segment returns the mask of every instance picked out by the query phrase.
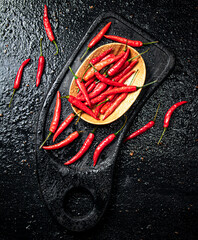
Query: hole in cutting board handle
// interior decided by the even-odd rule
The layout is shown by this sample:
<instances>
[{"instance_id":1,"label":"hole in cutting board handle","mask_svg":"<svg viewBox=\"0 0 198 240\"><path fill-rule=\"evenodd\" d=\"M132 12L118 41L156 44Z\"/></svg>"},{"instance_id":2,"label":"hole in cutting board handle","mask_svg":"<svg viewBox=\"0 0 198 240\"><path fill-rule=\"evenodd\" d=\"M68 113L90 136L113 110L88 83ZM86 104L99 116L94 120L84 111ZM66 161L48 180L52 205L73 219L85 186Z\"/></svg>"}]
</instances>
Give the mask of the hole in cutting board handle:
<instances>
[{"instance_id":1,"label":"hole in cutting board handle","mask_svg":"<svg viewBox=\"0 0 198 240\"><path fill-rule=\"evenodd\" d=\"M63 203L63 207L66 214L71 218L79 219L84 218L91 213L94 209L95 204L94 203L94 198L91 192L87 189L83 187L79 186L80 187L73 187L67 191L65 195L64 196Z\"/></svg>"}]
</instances>

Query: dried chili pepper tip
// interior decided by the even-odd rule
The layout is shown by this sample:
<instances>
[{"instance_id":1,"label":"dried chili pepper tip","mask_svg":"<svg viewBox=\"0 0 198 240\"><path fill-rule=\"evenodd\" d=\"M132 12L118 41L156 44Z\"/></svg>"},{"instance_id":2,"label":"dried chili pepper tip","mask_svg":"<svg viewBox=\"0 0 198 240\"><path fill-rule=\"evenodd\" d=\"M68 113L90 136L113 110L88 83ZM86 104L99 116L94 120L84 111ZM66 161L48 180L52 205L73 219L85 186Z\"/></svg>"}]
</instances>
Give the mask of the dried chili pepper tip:
<instances>
[{"instance_id":1,"label":"dried chili pepper tip","mask_svg":"<svg viewBox=\"0 0 198 240\"><path fill-rule=\"evenodd\" d=\"M176 103L169 109L165 115L164 120L164 126L163 124L164 129L162 134L158 142L158 146L159 145L165 132L169 125L170 119L175 109L184 104L188 102L186 101L182 101L177 103Z\"/></svg>"}]
</instances>

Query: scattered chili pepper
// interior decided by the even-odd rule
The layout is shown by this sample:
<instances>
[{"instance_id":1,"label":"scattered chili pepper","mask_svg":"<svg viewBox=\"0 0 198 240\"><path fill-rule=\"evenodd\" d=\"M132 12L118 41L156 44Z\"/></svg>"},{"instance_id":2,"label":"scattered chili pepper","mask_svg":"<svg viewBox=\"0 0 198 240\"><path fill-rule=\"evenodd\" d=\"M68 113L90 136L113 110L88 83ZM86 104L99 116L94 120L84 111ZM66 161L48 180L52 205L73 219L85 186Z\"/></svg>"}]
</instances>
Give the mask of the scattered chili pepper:
<instances>
[{"instance_id":1,"label":"scattered chili pepper","mask_svg":"<svg viewBox=\"0 0 198 240\"><path fill-rule=\"evenodd\" d=\"M115 75L119 71L126 61L129 55L130 50L128 48L127 50L123 57L116 63L115 64L115 65L108 70L108 75L111 76Z\"/></svg>"},{"instance_id":2,"label":"scattered chili pepper","mask_svg":"<svg viewBox=\"0 0 198 240\"><path fill-rule=\"evenodd\" d=\"M127 117L125 114L125 121L122 127L115 133L111 134L102 141L97 147L94 153L93 158L93 162L94 162L93 166L95 166L100 155L104 148L108 145L114 140L116 136L124 127L127 121Z\"/></svg>"},{"instance_id":3,"label":"scattered chili pepper","mask_svg":"<svg viewBox=\"0 0 198 240\"><path fill-rule=\"evenodd\" d=\"M54 134L53 138L53 142L55 141L58 136L62 133L64 129L66 129L69 124L73 121L76 115L77 114L71 113L61 124Z\"/></svg>"},{"instance_id":4,"label":"scattered chili pepper","mask_svg":"<svg viewBox=\"0 0 198 240\"><path fill-rule=\"evenodd\" d=\"M105 77L97 71L95 67L91 64L95 72L95 75L97 79L104 83L108 85L119 87L126 86L124 84L113 81Z\"/></svg>"},{"instance_id":5,"label":"scattered chili pepper","mask_svg":"<svg viewBox=\"0 0 198 240\"><path fill-rule=\"evenodd\" d=\"M55 39L51 26L48 16L47 7L45 4L44 8L44 12L43 21L46 33L50 41L53 42L56 47L57 52L54 54L57 55L58 53L58 47L56 43Z\"/></svg>"},{"instance_id":6,"label":"scattered chili pepper","mask_svg":"<svg viewBox=\"0 0 198 240\"><path fill-rule=\"evenodd\" d=\"M140 87L134 86L127 86L115 88L111 90L107 91L106 91L103 93L102 94L106 96L108 95L121 93L125 93L134 92L141 88L146 87L156 82L157 82L157 80L152 82L151 82Z\"/></svg>"},{"instance_id":7,"label":"scattered chili pepper","mask_svg":"<svg viewBox=\"0 0 198 240\"><path fill-rule=\"evenodd\" d=\"M87 53L89 49L95 46L102 38L109 28L111 24L111 22L107 23L109 24L105 24L107 25L101 30L100 31L90 42L88 45L87 49L83 55L80 59L81 61Z\"/></svg>"},{"instance_id":8,"label":"scattered chili pepper","mask_svg":"<svg viewBox=\"0 0 198 240\"><path fill-rule=\"evenodd\" d=\"M165 132L169 125L170 119L175 109L184 104L188 102L186 101L180 101L182 102L178 102L173 105L167 112L164 118L164 126L163 124L164 130L158 142L158 146L159 145Z\"/></svg>"},{"instance_id":9,"label":"scattered chili pepper","mask_svg":"<svg viewBox=\"0 0 198 240\"><path fill-rule=\"evenodd\" d=\"M91 145L95 137L94 133L96 128L90 133L89 134L85 141L83 145L77 154L68 161L63 164L65 165L69 165L73 163L79 159L87 152Z\"/></svg>"},{"instance_id":10,"label":"scattered chili pepper","mask_svg":"<svg viewBox=\"0 0 198 240\"><path fill-rule=\"evenodd\" d=\"M134 47L140 47L144 45L150 45L148 44L158 43L158 41L144 43L140 41L135 40L131 40L126 38L121 37L112 35L104 35L105 38L118 42L125 44L127 42L128 45Z\"/></svg>"},{"instance_id":11,"label":"scattered chili pepper","mask_svg":"<svg viewBox=\"0 0 198 240\"><path fill-rule=\"evenodd\" d=\"M41 38L40 41L40 56L38 62L38 66L36 78L36 87L38 87L40 83L43 72L44 67L45 63L45 59L42 53L42 39L44 38Z\"/></svg>"},{"instance_id":12,"label":"scattered chili pepper","mask_svg":"<svg viewBox=\"0 0 198 240\"><path fill-rule=\"evenodd\" d=\"M99 120L95 115L91 109L89 108L83 103L73 96L71 95L67 96L63 96L62 98L67 98L70 103L80 109L88 114L97 120Z\"/></svg>"},{"instance_id":13,"label":"scattered chili pepper","mask_svg":"<svg viewBox=\"0 0 198 240\"><path fill-rule=\"evenodd\" d=\"M160 105L161 104L159 104L157 109L153 120L149 122L144 126L138 130L131 134L127 137L124 139L124 143L125 142L136 137L137 136L141 135L142 134L154 126L155 124L156 119L157 115Z\"/></svg>"},{"instance_id":14,"label":"scattered chili pepper","mask_svg":"<svg viewBox=\"0 0 198 240\"><path fill-rule=\"evenodd\" d=\"M56 104L55 106L53 118L49 129L49 133L48 135L44 141L39 148L40 149L42 148L45 143L51 135L53 133L55 133L56 129L57 129L60 117L61 109L61 96L59 91L57 91Z\"/></svg>"},{"instance_id":15,"label":"scattered chili pepper","mask_svg":"<svg viewBox=\"0 0 198 240\"><path fill-rule=\"evenodd\" d=\"M121 58L122 58L125 53L126 52L123 52L118 55L114 57L106 59L106 60L98 62L98 63L93 66L98 70L96 71L99 71L105 67L117 61ZM94 76L94 70L93 68L89 68L85 75L84 74L84 78L82 78L86 81L87 81Z\"/></svg>"},{"instance_id":16,"label":"scattered chili pepper","mask_svg":"<svg viewBox=\"0 0 198 240\"><path fill-rule=\"evenodd\" d=\"M56 144L48 146L43 146L41 147L45 150L53 150L61 148L66 146L72 142L78 137L80 132L83 132L81 131L76 131L72 133L67 137L67 138L60 142Z\"/></svg>"},{"instance_id":17,"label":"scattered chili pepper","mask_svg":"<svg viewBox=\"0 0 198 240\"><path fill-rule=\"evenodd\" d=\"M20 65L22 66L20 66L15 79L14 84L14 88L13 86L14 90L13 93L11 97L10 104L9 102L9 106L10 108L11 104L13 98L16 91L20 86L20 84L23 72L24 67L26 66L31 59L30 58L26 60Z\"/></svg>"}]
</instances>

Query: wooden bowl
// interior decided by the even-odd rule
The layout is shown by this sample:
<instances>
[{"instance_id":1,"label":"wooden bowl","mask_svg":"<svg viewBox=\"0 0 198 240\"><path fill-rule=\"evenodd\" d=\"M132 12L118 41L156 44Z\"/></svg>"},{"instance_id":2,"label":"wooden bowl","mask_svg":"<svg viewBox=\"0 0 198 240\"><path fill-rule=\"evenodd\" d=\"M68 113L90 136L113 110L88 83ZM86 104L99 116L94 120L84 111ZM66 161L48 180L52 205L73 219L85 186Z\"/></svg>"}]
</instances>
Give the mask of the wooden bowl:
<instances>
[{"instance_id":1,"label":"wooden bowl","mask_svg":"<svg viewBox=\"0 0 198 240\"><path fill-rule=\"evenodd\" d=\"M122 116L132 105L135 101L140 93L141 89L140 88L137 92L129 93L127 97L125 99L117 108L112 114L103 121L103 119L102 121L103 115L99 116L100 120L97 120L85 113L82 113L81 118L82 119L87 122L96 125L103 125L108 124L116 120ZM75 74L79 77L83 77L82 76L89 64L89 61L94 58L101 54L103 52L110 48L112 48L111 54L112 53L116 55L118 55L123 49L124 51L125 46L124 44L116 43L109 43L111 44L106 44L99 47L89 55L81 65ZM132 84L132 85L139 86L143 86L145 82L146 76L146 68L145 63L142 57L141 56L137 59L139 60L137 64L135 65L134 70L139 70L139 71L134 80ZM69 94L73 96L77 96L77 90L78 88L75 82L75 78L73 78L73 79L70 86ZM130 53L129 58L136 56L140 53L133 48L128 46L129 50L130 48ZM81 110L73 106L72 107L75 113L79 113ZM131 80L133 76L133 75L124 83L128 84Z\"/></svg>"}]
</instances>

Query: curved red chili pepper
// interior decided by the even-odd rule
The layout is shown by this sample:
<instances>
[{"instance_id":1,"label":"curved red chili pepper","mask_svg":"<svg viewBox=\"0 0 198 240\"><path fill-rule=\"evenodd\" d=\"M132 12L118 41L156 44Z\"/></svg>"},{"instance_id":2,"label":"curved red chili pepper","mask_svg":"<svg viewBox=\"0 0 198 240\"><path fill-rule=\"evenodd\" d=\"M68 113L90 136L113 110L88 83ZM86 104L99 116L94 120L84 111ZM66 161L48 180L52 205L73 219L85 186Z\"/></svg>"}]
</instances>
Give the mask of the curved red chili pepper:
<instances>
[{"instance_id":1,"label":"curved red chili pepper","mask_svg":"<svg viewBox=\"0 0 198 240\"><path fill-rule=\"evenodd\" d=\"M56 56L58 53L58 47L55 41L55 39L51 26L48 16L47 7L45 4L44 9L43 21L46 33L50 41L53 42L56 47L57 51L55 54Z\"/></svg>"},{"instance_id":2,"label":"curved red chili pepper","mask_svg":"<svg viewBox=\"0 0 198 240\"><path fill-rule=\"evenodd\" d=\"M91 109L89 108L83 103L76 98L71 95L62 97L63 98L67 98L70 103L80 109L88 114L97 120L99 120L95 115Z\"/></svg>"},{"instance_id":3,"label":"curved red chili pepper","mask_svg":"<svg viewBox=\"0 0 198 240\"><path fill-rule=\"evenodd\" d=\"M69 124L73 121L75 116L77 116L73 113L71 113L61 124L54 134L53 138L53 142L55 141L58 136L62 133L64 129L66 129Z\"/></svg>"},{"instance_id":4,"label":"curved red chili pepper","mask_svg":"<svg viewBox=\"0 0 198 240\"><path fill-rule=\"evenodd\" d=\"M127 50L123 57L116 63L115 64L115 65L108 70L108 75L111 76L112 76L119 72L119 71L126 61L129 55L129 51L130 52L128 48Z\"/></svg>"},{"instance_id":5,"label":"curved red chili pepper","mask_svg":"<svg viewBox=\"0 0 198 240\"><path fill-rule=\"evenodd\" d=\"M95 137L94 132L95 129L90 133L89 134L85 141L83 145L77 154L68 161L63 164L65 165L69 165L75 162L79 159L87 152L91 145Z\"/></svg>"},{"instance_id":6,"label":"curved red chili pepper","mask_svg":"<svg viewBox=\"0 0 198 240\"><path fill-rule=\"evenodd\" d=\"M86 88L84 84L81 80L82 79L78 78L75 80L78 87L81 91L83 96L90 107L92 106L90 101L89 94L87 92Z\"/></svg>"},{"instance_id":7,"label":"curved red chili pepper","mask_svg":"<svg viewBox=\"0 0 198 240\"><path fill-rule=\"evenodd\" d=\"M44 38L41 38L40 41L40 56L38 62L38 66L36 78L36 87L38 87L40 83L43 72L44 67L45 63L45 59L42 53L42 39Z\"/></svg>"},{"instance_id":8,"label":"curved red chili pepper","mask_svg":"<svg viewBox=\"0 0 198 240\"><path fill-rule=\"evenodd\" d=\"M108 55L101 59L101 61L104 61L110 58L114 58L116 56L113 54L108 54ZM93 65L94 65L94 64L93 63Z\"/></svg>"},{"instance_id":9,"label":"curved red chili pepper","mask_svg":"<svg viewBox=\"0 0 198 240\"><path fill-rule=\"evenodd\" d=\"M102 53L98 56L92 59L89 63L92 63L94 65L99 62L104 58L107 56L108 56L108 55L112 50L112 48L111 48L107 50Z\"/></svg>"},{"instance_id":10,"label":"curved red chili pepper","mask_svg":"<svg viewBox=\"0 0 198 240\"><path fill-rule=\"evenodd\" d=\"M151 42L145 43L144 43L140 41L135 40L131 40L126 38L121 37L112 35L104 35L105 38L118 42L125 44L127 41L127 45L134 47L142 47L140 46L156 43L158 43L158 41Z\"/></svg>"},{"instance_id":11,"label":"curved red chili pepper","mask_svg":"<svg viewBox=\"0 0 198 240\"><path fill-rule=\"evenodd\" d=\"M92 39L88 45L87 49L83 55L80 59L81 60L85 56L89 49L96 45L102 38L104 35L108 30L111 24L111 22L109 22L109 23L105 25L106 26L101 29L103 30L99 30L101 31Z\"/></svg>"},{"instance_id":12,"label":"curved red chili pepper","mask_svg":"<svg viewBox=\"0 0 198 240\"><path fill-rule=\"evenodd\" d=\"M103 61L101 61L96 64L95 65L94 67L98 70L96 71L99 71L103 69L103 68L117 61L121 58L122 58L125 53L126 52L123 52L121 53L117 56L110 58L107 59ZM86 81L87 81L94 76L94 72L95 73L93 68L91 68L93 67L89 68L87 72L85 74L83 79Z\"/></svg>"},{"instance_id":13,"label":"curved red chili pepper","mask_svg":"<svg viewBox=\"0 0 198 240\"><path fill-rule=\"evenodd\" d=\"M23 62L19 68L19 69L15 78L14 84L14 88L13 86L14 90L13 93L11 97L10 104L9 102L9 106L10 108L11 104L13 98L16 91L20 86L22 76L24 67L28 64L31 59L29 59L31 58L27 59Z\"/></svg>"},{"instance_id":14,"label":"curved red chili pepper","mask_svg":"<svg viewBox=\"0 0 198 240\"><path fill-rule=\"evenodd\" d=\"M125 142L138 136L142 134L154 126L155 124L156 119L157 115L160 105L161 104L159 104L157 109L153 120L149 122L144 126L128 136L128 137L125 138L124 141Z\"/></svg>"},{"instance_id":15,"label":"curved red chili pepper","mask_svg":"<svg viewBox=\"0 0 198 240\"><path fill-rule=\"evenodd\" d=\"M57 91L56 103L55 107L52 121L49 129L49 133L48 135L44 141L39 148L40 149L42 148L45 143L51 135L53 133L55 133L56 129L57 129L60 117L61 109L61 96L59 91Z\"/></svg>"},{"instance_id":16,"label":"curved red chili pepper","mask_svg":"<svg viewBox=\"0 0 198 240\"><path fill-rule=\"evenodd\" d=\"M69 144L75 140L79 135L79 133L82 131L76 131L72 133L67 137L67 138L60 142L56 144L48 146L43 146L41 147L45 150L53 150L61 148L68 145Z\"/></svg>"},{"instance_id":17,"label":"curved red chili pepper","mask_svg":"<svg viewBox=\"0 0 198 240\"><path fill-rule=\"evenodd\" d=\"M95 67L91 64L94 69L96 78L102 82L108 85L119 87L126 86L124 84L113 81L107 78L98 72Z\"/></svg>"},{"instance_id":18,"label":"curved red chili pepper","mask_svg":"<svg viewBox=\"0 0 198 240\"><path fill-rule=\"evenodd\" d=\"M122 127L115 133L111 134L102 141L97 147L94 153L93 158L93 162L94 162L93 166L95 166L100 155L104 148L112 142L115 138L118 133L123 129L125 125L127 120L127 116L125 114L125 121Z\"/></svg>"},{"instance_id":19,"label":"curved red chili pepper","mask_svg":"<svg viewBox=\"0 0 198 240\"><path fill-rule=\"evenodd\" d=\"M92 82L94 85L95 88L95 82L94 84L93 81L94 83L95 77L95 76L89 80L85 83L85 87L87 88L87 92L90 92L89 90L89 86L91 86L92 84ZM82 93L80 90L76 96L77 98L82 95ZM92 91L94 89L90 90ZM92 86L92 87L93 87L93 86Z\"/></svg>"},{"instance_id":20,"label":"curved red chili pepper","mask_svg":"<svg viewBox=\"0 0 198 240\"><path fill-rule=\"evenodd\" d=\"M188 102L186 101L180 101L182 102L178 102L173 105L167 112L164 118L164 126L163 124L164 130L158 142L158 144L160 143L163 136L165 132L169 125L170 119L175 109L184 104Z\"/></svg>"}]
</instances>

